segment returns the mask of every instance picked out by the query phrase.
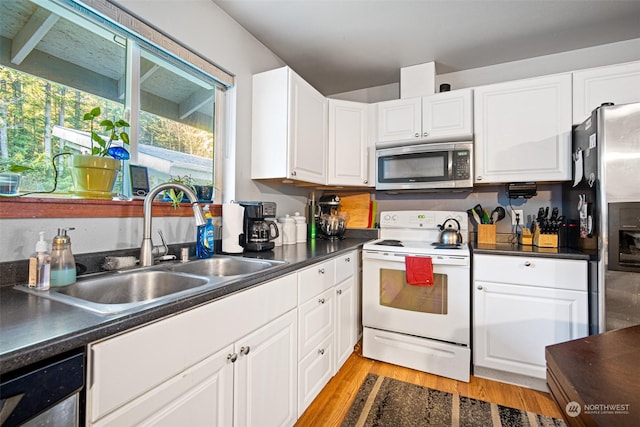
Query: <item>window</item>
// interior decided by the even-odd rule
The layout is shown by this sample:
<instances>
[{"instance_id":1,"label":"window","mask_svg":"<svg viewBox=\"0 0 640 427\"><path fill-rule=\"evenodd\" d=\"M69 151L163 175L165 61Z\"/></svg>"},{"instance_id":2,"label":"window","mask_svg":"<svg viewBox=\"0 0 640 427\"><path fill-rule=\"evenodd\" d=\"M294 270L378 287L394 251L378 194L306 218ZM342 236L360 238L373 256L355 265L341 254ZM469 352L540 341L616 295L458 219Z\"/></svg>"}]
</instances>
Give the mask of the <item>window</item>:
<instances>
[{"instance_id":1,"label":"window","mask_svg":"<svg viewBox=\"0 0 640 427\"><path fill-rule=\"evenodd\" d=\"M21 191L46 191L52 189L55 170L51 161L56 154L64 152L86 152L90 151L89 124L81 119L84 114L97 105L103 110L100 119L127 119L131 125L130 163L148 166L151 186L175 177L190 177L195 184L212 184L214 175L214 154L215 135L221 131L214 127L215 112L224 97L216 96L216 91L223 91L232 84L232 79L211 64L132 17L103 0L91 0L92 7L102 7L99 14L75 0L2 0L0 8L0 171L13 163L33 168L22 176ZM58 175L58 192L72 191L72 183L67 169L65 156L55 158ZM129 196L128 167L124 164L115 191ZM128 28L102 17L110 14L128 24ZM145 39L133 31L143 29ZM157 46L171 46L172 52Z\"/></svg>"}]
</instances>

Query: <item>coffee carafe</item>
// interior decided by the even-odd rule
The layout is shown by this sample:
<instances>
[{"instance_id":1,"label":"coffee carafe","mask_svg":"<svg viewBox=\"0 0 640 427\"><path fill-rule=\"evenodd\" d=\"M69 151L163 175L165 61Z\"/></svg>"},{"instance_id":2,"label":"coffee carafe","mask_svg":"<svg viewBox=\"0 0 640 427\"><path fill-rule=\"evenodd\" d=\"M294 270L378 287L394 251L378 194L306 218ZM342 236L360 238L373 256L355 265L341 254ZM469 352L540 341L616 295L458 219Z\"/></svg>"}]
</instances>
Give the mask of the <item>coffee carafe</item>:
<instances>
[{"instance_id":1,"label":"coffee carafe","mask_svg":"<svg viewBox=\"0 0 640 427\"><path fill-rule=\"evenodd\" d=\"M273 249L275 245L273 241L279 236L279 231L275 222L266 218L275 218L276 204L272 202L262 202L256 201L254 202L237 202L244 207L243 229L243 233L240 238L240 245L247 251L265 251Z\"/></svg>"}]
</instances>

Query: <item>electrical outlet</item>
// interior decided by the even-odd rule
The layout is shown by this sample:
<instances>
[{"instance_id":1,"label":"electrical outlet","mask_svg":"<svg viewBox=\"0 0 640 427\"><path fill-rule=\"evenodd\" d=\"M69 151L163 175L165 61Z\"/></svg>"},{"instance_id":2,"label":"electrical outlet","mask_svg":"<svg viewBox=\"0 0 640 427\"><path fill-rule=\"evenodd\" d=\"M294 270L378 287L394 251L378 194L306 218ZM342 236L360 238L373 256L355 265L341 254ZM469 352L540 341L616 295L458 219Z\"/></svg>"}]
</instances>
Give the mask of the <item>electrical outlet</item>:
<instances>
[{"instance_id":1,"label":"electrical outlet","mask_svg":"<svg viewBox=\"0 0 640 427\"><path fill-rule=\"evenodd\" d=\"M512 212L511 221L512 219L512 225L523 225L525 220L523 210L519 209L513 209Z\"/></svg>"}]
</instances>

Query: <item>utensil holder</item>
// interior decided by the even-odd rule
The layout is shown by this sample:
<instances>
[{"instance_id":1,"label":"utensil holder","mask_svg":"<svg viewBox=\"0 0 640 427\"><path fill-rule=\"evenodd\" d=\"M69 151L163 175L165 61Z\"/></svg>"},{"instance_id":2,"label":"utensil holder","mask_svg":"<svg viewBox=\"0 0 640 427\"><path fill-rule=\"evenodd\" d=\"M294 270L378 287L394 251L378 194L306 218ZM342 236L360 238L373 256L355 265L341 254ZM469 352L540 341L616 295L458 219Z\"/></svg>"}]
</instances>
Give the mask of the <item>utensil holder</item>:
<instances>
[{"instance_id":1,"label":"utensil holder","mask_svg":"<svg viewBox=\"0 0 640 427\"><path fill-rule=\"evenodd\" d=\"M496 244L496 224L478 224L477 235L477 244Z\"/></svg>"}]
</instances>

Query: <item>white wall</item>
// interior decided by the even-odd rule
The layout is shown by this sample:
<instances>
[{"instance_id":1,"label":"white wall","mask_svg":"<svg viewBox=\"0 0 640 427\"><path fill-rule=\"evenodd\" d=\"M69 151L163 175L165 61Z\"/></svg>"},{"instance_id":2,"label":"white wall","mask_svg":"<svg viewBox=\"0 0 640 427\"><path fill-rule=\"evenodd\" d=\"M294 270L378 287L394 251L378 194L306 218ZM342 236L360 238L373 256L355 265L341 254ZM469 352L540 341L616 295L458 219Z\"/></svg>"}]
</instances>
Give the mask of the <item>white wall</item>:
<instances>
[{"instance_id":1,"label":"white wall","mask_svg":"<svg viewBox=\"0 0 640 427\"><path fill-rule=\"evenodd\" d=\"M442 83L449 83L452 90L532 77L573 71L577 70L640 60L640 38L609 44L511 62L444 74L434 76L436 91ZM332 98L361 102L376 102L400 98L399 82L381 86L331 95Z\"/></svg>"}]
</instances>

